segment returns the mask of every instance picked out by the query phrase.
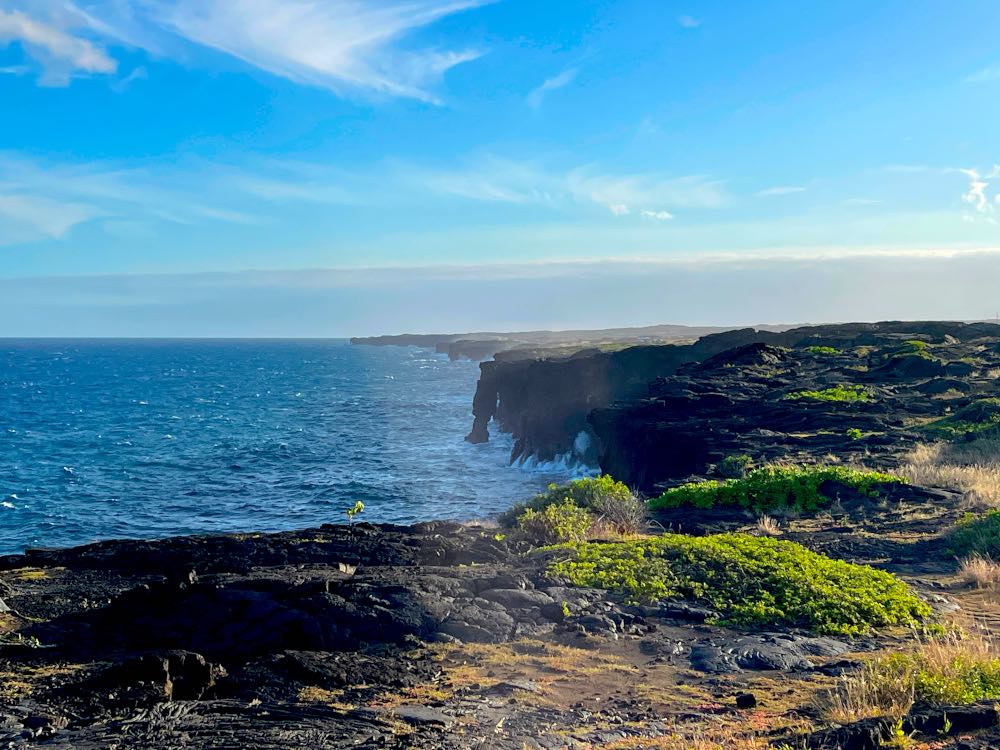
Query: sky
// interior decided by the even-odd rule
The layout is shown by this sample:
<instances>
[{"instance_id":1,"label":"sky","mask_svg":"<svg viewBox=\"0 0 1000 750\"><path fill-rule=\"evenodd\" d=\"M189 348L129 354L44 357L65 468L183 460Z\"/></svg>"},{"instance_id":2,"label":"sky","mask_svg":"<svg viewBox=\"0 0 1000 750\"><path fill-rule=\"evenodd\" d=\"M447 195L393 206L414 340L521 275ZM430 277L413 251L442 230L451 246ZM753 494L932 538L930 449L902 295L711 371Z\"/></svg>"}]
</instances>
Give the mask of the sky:
<instances>
[{"instance_id":1,"label":"sky","mask_svg":"<svg viewBox=\"0 0 1000 750\"><path fill-rule=\"evenodd\" d=\"M677 0L0 0L0 336L241 335L301 336L687 323L724 325L891 318L996 317L1000 284L1000 5L993 0L800 3Z\"/></svg>"}]
</instances>

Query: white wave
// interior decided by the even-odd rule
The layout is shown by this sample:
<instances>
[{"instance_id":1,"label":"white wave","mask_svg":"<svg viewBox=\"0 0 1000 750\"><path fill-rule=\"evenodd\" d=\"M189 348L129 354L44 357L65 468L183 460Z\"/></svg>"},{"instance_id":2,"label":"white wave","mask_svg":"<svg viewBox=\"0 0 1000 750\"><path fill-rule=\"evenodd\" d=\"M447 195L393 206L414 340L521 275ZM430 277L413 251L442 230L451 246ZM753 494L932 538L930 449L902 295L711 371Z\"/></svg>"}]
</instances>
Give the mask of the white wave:
<instances>
[{"instance_id":1,"label":"white wave","mask_svg":"<svg viewBox=\"0 0 1000 750\"><path fill-rule=\"evenodd\" d=\"M589 433L585 431L580 431L574 440L573 447L570 451L556 455L552 460L539 460L535 454L520 458L513 464L518 468L532 472L558 474L565 474L572 478L578 478L600 475L600 468L591 462L593 458L593 446L592 439Z\"/></svg>"}]
</instances>

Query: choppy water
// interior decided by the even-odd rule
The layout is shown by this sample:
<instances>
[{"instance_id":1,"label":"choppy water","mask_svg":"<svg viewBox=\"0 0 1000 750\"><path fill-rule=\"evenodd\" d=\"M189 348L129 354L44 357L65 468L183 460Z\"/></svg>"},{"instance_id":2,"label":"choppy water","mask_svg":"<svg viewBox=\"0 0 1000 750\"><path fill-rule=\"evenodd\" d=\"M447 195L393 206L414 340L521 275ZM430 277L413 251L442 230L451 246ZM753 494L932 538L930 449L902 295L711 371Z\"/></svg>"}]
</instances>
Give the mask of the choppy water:
<instances>
[{"instance_id":1,"label":"choppy water","mask_svg":"<svg viewBox=\"0 0 1000 750\"><path fill-rule=\"evenodd\" d=\"M365 520L394 522L487 516L569 474L551 467L529 470L508 467L509 443L502 439L477 447L464 442L479 365L412 348L351 346L341 341L46 341L0 340L0 553L20 551L29 546L63 546L116 537L141 538L212 531L285 529L344 520L344 510L360 498L366 505Z\"/></svg>"}]
</instances>

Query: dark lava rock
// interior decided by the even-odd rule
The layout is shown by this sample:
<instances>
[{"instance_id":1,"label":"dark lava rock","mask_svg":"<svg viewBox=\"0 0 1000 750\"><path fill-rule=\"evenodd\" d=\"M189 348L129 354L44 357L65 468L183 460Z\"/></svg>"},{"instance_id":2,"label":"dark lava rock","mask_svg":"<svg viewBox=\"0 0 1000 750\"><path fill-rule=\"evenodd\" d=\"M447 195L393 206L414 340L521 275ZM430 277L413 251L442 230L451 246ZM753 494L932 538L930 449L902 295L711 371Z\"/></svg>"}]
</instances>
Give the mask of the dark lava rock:
<instances>
[{"instance_id":1,"label":"dark lava rock","mask_svg":"<svg viewBox=\"0 0 1000 750\"><path fill-rule=\"evenodd\" d=\"M961 735L972 732L993 729L1000 726L1000 709L994 701L984 701L967 706L935 707L915 706L903 720L899 729L906 735L915 734L939 738L946 735ZM883 750L896 730L896 722L886 718L874 718L859 721L845 726L813 733L796 739L789 744L794 747L806 747L812 750L827 750L834 748L841 750ZM971 743L962 747L978 748L997 747L991 744L979 744L974 737Z\"/></svg>"},{"instance_id":2,"label":"dark lava rock","mask_svg":"<svg viewBox=\"0 0 1000 750\"><path fill-rule=\"evenodd\" d=\"M691 649L690 662L693 669L708 673L731 673L746 670L767 670L800 671L813 669L813 664L808 657L827 657L841 655L849 650L848 645L835 639L780 634L774 635L747 636L716 640L697 644Z\"/></svg>"},{"instance_id":3,"label":"dark lava rock","mask_svg":"<svg viewBox=\"0 0 1000 750\"><path fill-rule=\"evenodd\" d=\"M937 395L952 391L966 393L971 390L971 386L964 381L953 378L935 378L917 386L917 390L928 395Z\"/></svg>"},{"instance_id":4,"label":"dark lava rock","mask_svg":"<svg viewBox=\"0 0 1000 750\"><path fill-rule=\"evenodd\" d=\"M756 708L757 704L756 696L752 693L742 693L737 695L735 700L737 709L746 710Z\"/></svg>"}]
</instances>

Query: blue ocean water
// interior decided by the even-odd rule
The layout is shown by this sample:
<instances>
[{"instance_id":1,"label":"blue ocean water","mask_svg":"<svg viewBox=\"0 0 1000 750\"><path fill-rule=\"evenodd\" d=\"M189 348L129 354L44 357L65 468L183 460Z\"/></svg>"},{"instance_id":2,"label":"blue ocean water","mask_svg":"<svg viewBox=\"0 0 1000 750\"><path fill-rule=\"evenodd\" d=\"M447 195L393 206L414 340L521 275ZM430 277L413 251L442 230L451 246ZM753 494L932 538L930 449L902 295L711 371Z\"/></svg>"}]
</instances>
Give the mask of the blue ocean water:
<instances>
[{"instance_id":1,"label":"blue ocean water","mask_svg":"<svg viewBox=\"0 0 1000 750\"><path fill-rule=\"evenodd\" d=\"M27 547L74 545L107 538L143 538L216 531L278 530L346 520L343 513L357 498L365 502L364 520L395 522L486 516L569 474L554 467L529 470L507 466L510 444L501 437L482 446L464 443L479 365L416 348L352 346L343 341L114 341L0 340L0 553L18 552Z\"/></svg>"}]
</instances>

